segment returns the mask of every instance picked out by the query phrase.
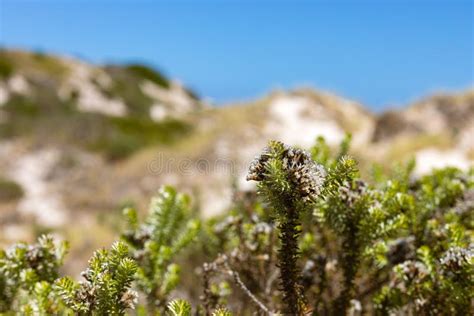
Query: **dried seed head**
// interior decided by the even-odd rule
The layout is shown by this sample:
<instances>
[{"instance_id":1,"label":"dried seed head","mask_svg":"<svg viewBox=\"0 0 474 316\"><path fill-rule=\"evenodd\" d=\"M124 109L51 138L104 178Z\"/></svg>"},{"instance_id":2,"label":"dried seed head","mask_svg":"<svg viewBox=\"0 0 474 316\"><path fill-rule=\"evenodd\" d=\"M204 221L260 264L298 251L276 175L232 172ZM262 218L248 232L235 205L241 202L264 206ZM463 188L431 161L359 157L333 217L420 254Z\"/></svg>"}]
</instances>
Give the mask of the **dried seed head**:
<instances>
[{"instance_id":1,"label":"dried seed head","mask_svg":"<svg viewBox=\"0 0 474 316\"><path fill-rule=\"evenodd\" d=\"M474 256L474 249L469 249L458 247L449 248L440 260L440 261L444 268L446 268L453 272L459 271L464 266L471 264L472 259Z\"/></svg>"},{"instance_id":2,"label":"dried seed head","mask_svg":"<svg viewBox=\"0 0 474 316\"><path fill-rule=\"evenodd\" d=\"M367 186L364 181L358 180L357 180L351 183L347 182L342 183L344 184L339 188L339 196L342 201L349 207L352 208L360 197L361 196L367 191Z\"/></svg>"},{"instance_id":3,"label":"dried seed head","mask_svg":"<svg viewBox=\"0 0 474 316\"><path fill-rule=\"evenodd\" d=\"M404 263L400 264L400 268L403 274L407 280L421 281L424 278L428 275L428 270L426 266L422 263L417 261L413 261L411 260L409 261L405 261Z\"/></svg>"},{"instance_id":4,"label":"dried seed head","mask_svg":"<svg viewBox=\"0 0 474 316\"><path fill-rule=\"evenodd\" d=\"M271 150L269 147L265 147L261 154L258 156L256 156L249 166L249 170L248 174L246 178L249 182L251 180L258 181L263 181L265 178L265 167L266 163L270 160L271 156Z\"/></svg>"},{"instance_id":5,"label":"dried seed head","mask_svg":"<svg viewBox=\"0 0 474 316\"><path fill-rule=\"evenodd\" d=\"M278 159L281 161L282 169L286 176L286 180L292 185L292 193L295 197L300 198L305 201L315 200L319 195L323 185L326 173L323 167L312 160L310 154L306 151L288 146L279 142L275 142L270 146L265 148L260 156L256 157L250 166L247 180L262 181L268 180L267 165L271 159ZM279 151L273 148L278 146L283 150Z\"/></svg>"},{"instance_id":6,"label":"dried seed head","mask_svg":"<svg viewBox=\"0 0 474 316\"><path fill-rule=\"evenodd\" d=\"M138 303L138 293L135 291L131 290L127 290L122 296L120 300L124 307L128 309L134 309L136 304Z\"/></svg>"},{"instance_id":7,"label":"dried seed head","mask_svg":"<svg viewBox=\"0 0 474 316\"><path fill-rule=\"evenodd\" d=\"M97 299L96 296L97 288L94 286L89 282L79 282L80 286L79 290L75 293L75 299L88 307L88 308L96 303Z\"/></svg>"}]
</instances>

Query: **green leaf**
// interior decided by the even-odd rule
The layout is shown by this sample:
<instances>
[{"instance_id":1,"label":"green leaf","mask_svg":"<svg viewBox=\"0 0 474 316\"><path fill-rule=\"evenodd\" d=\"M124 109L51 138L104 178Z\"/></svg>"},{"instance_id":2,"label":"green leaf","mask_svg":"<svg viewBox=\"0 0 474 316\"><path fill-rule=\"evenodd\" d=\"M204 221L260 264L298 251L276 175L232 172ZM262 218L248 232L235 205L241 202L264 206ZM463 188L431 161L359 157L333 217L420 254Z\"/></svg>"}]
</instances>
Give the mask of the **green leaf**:
<instances>
[{"instance_id":1,"label":"green leaf","mask_svg":"<svg viewBox=\"0 0 474 316\"><path fill-rule=\"evenodd\" d=\"M168 303L168 310L171 316L191 316L191 305L186 301L181 299L177 299Z\"/></svg>"}]
</instances>

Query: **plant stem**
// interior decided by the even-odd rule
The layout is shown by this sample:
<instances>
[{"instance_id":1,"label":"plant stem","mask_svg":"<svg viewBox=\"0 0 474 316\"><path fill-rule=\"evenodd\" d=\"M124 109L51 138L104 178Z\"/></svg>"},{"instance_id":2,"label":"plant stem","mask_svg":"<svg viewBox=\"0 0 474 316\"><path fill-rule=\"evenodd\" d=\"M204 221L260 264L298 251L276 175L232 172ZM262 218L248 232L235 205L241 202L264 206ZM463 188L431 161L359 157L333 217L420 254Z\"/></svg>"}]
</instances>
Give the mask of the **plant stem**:
<instances>
[{"instance_id":1,"label":"plant stem","mask_svg":"<svg viewBox=\"0 0 474 316\"><path fill-rule=\"evenodd\" d=\"M278 255L281 284L283 292L283 300L285 305L284 314L287 315L302 315L302 311L304 308L304 299L301 292L301 287L298 282L299 276L299 272L297 266L297 259L299 254L298 247L298 238L300 233L299 226L299 214L294 207L287 207L285 216L281 219L279 226L280 233L279 237L281 244Z\"/></svg>"},{"instance_id":2,"label":"plant stem","mask_svg":"<svg viewBox=\"0 0 474 316\"><path fill-rule=\"evenodd\" d=\"M360 259L359 252L359 248L356 241L356 231L354 227L350 227L348 237L344 241L342 247L343 252L342 256L341 265L343 270L344 278L343 289L339 296L336 300L334 306L335 314L340 315L345 315L346 312L350 305L350 301L353 299L354 295L355 285L354 281L358 270Z\"/></svg>"},{"instance_id":3,"label":"plant stem","mask_svg":"<svg viewBox=\"0 0 474 316\"><path fill-rule=\"evenodd\" d=\"M237 272L231 269L228 263L228 259L226 255L222 256L223 264L225 268L232 277L233 277L234 281L249 298L266 314L269 315L273 315L273 313L251 292L243 282Z\"/></svg>"}]
</instances>

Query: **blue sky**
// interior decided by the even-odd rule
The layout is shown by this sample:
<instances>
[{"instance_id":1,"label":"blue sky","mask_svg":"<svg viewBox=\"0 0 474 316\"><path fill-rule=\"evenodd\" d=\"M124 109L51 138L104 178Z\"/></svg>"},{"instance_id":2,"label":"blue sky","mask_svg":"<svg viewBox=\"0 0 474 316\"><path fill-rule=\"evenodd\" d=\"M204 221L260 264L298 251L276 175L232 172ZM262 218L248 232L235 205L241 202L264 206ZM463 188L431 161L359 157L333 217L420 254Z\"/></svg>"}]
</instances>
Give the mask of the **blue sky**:
<instances>
[{"instance_id":1,"label":"blue sky","mask_svg":"<svg viewBox=\"0 0 474 316\"><path fill-rule=\"evenodd\" d=\"M404 104L433 91L442 90L459 90L472 86L474 57L473 41L473 1L374 1L130 1L42 1L0 0L0 42L2 46L71 54L98 63L145 62L160 69L173 78L177 78L194 89L201 95L221 103L236 100L249 100L276 88L290 88L303 85L331 91L359 101L375 110Z\"/></svg>"}]
</instances>

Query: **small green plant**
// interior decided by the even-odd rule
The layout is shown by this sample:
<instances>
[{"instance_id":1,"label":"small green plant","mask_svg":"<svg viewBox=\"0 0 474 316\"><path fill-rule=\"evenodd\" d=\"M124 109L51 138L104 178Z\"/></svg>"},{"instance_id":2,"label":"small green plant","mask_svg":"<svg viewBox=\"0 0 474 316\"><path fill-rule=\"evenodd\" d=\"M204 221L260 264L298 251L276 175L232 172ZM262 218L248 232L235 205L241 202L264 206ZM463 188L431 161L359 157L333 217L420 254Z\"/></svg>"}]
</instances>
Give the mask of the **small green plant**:
<instances>
[{"instance_id":1,"label":"small green plant","mask_svg":"<svg viewBox=\"0 0 474 316\"><path fill-rule=\"evenodd\" d=\"M259 157L251 165L247 179L258 181L258 191L271 206L278 221L279 237L281 246L278 252L281 284L283 292L284 312L291 315L303 315L306 310L306 303L299 280L301 279L300 272L297 264L298 254L298 238L300 234L300 214L310 209L319 196L323 186L325 175L324 169L313 161L308 153L302 150L289 147L280 142L272 141Z\"/></svg>"},{"instance_id":2,"label":"small green plant","mask_svg":"<svg viewBox=\"0 0 474 316\"><path fill-rule=\"evenodd\" d=\"M181 299L177 299L172 301L168 303L168 309L171 315L174 316L190 316L191 314L191 307L190 303L186 301Z\"/></svg>"},{"instance_id":3,"label":"small green plant","mask_svg":"<svg viewBox=\"0 0 474 316\"><path fill-rule=\"evenodd\" d=\"M68 277L61 278L55 282L55 288L65 305L77 313L83 315L124 315L126 310L134 308L138 299L138 295L135 291L131 290L132 283L137 270L137 266L133 259L128 257L128 248L123 242L116 242L109 251L104 249L96 251L89 261L89 267L82 274L85 280L84 282L78 283Z\"/></svg>"},{"instance_id":4,"label":"small green plant","mask_svg":"<svg viewBox=\"0 0 474 316\"><path fill-rule=\"evenodd\" d=\"M60 243L55 242L51 236L44 235L39 237L37 243L30 245L23 243L19 243L7 249L0 252L0 312L4 312L12 310L20 310L31 294L35 299L36 305L40 306L39 310L47 310L46 306L39 303L49 297L50 288L48 284L54 281L59 275L59 268L62 264L64 256L68 248L67 243L64 242Z\"/></svg>"},{"instance_id":5,"label":"small green plant","mask_svg":"<svg viewBox=\"0 0 474 316\"><path fill-rule=\"evenodd\" d=\"M328 225L340 238L340 253L338 261L343 271L342 291L339 296L334 302L334 312L343 313L348 309L355 294L355 279L364 255L378 239L388 236L392 232L401 227L404 218L401 211L405 202L405 197L398 194L396 186L390 185L381 189L372 188L359 178L355 160L342 156L333 167L328 169L328 174L323 193L323 197L315 211L315 215L323 223Z\"/></svg>"},{"instance_id":6,"label":"small green plant","mask_svg":"<svg viewBox=\"0 0 474 316\"><path fill-rule=\"evenodd\" d=\"M388 170L375 169L372 179L364 179L355 160L348 156L350 136L337 149L330 148L322 139L308 152L273 141L255 160L249 168L248 180L258 181L257 192L234 192L235 204L230 213L204 221L193 219L188 196L177 192L172 187L163 187L152 201L147 215L140 221L138 212L131 208L124 210L128 225L121 235L122 241L114 244L110 250L99 250L94 253L80 283L60 275L60 269L67 246L43 235L34 245L20 243L0 252L0 313L28 315L122 315L126 314L188 316L192 315L230 316L232 311L239 315L255 313L266 315L355 315L366 314L389 315L473 315L474 290L474 169L466 172L452 168L439 169L419 178L412 174L415 165L413 161ZM138 292L144 295L138 301Z\"/></svg>"},{"instance_id":7,"label":"small green plant","mask_svg":"<svg viewBox=\"0 0 474 316\"><path fill-rule=\"evenodd\" d=\"M385 314L399 311L412 309L424 315L469 315L472 311L472 302L474 295L472 290L474 286L474 249L454 247L448 249L439 259L434 257L429 247L425 246L418 250L418 258L414 260L408 260L394 267L392 281L380 291L379 295L375 299L376 307Z\"/></svg>"},{"instance_id":8,"label":"small green plant","mask_svg":"<svg viewBox=\"0 0 474 316\"><path fill-rule=\"evenodd\" d=\"M137 212L131 208L126 209L125 213L128 220L128 230L121 236L130 247L132 257L138 262L137 284L138 288L145 293L150 311L162 310L166 308L168 295L179 283L180 266L172 261L181 250L187 246L198 234L200 227L200 221L190 219L190 201L188 195L178 194L172 187L166 186L161 189L156 197L152 199L148 216L141 225L139 222Z\"/></svg>"},{"instance_id":9,"label":"small green plant","mask_svg":"<svg viewBox=\"0 0 474 316\"><path fill-rule=\"evenodd\" d=\"M33 290L29 294L23 305L19 308L20 312L24 315L45 315L59 314L61 312L65 311L65 309L58 298L51 284L45 281L35 283Z\"/></svg>"}]
</instances>

